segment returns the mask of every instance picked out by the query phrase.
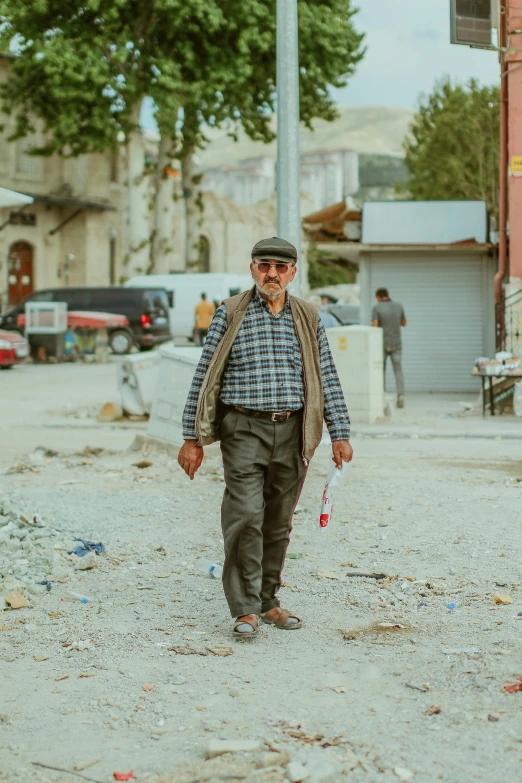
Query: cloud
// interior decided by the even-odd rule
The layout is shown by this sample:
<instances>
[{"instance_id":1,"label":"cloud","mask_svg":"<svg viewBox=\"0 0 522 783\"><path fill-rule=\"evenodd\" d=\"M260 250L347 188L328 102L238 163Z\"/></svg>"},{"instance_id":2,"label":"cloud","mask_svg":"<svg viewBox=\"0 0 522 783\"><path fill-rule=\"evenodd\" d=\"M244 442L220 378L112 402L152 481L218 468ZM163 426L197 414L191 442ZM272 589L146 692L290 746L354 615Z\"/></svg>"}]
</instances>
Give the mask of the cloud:
<instances>
[{"instance_id":1,"label":"cloud","mask_svg":"<svg viewBox=\"0 0 522 783\"><path fill-rule=\"evenodd\" d=\"M498 59L496 53L450 44L448 0L358 0L360 12L354 19L356 27L366 34L367 53L346 88L334 92L335 98L341 105L374 105L416 108L419 94L431 92L436 81L447 74L456 81L466 82L472 77L485 84L498 83L499 75Z\"/></svg>"}]
</instances>

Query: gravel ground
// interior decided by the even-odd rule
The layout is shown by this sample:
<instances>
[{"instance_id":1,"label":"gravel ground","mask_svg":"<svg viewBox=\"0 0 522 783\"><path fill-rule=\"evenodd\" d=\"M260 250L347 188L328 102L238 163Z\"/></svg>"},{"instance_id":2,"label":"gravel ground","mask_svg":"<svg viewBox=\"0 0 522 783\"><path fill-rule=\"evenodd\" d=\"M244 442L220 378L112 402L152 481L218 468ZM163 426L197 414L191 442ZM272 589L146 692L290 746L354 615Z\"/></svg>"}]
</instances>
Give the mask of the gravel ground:
<instances>
[{"instance_id":1,"label":"gravel ground","mask_svg":"<svg viewBox=\"0 0 522 783\"><path fill-rule=\"evenodd\" d=\"M521 677L520 634L522 627L521 552L522 441L446 437L354 437L355 461L337 495L335 517L327 533L319 532L318 515L329 450L321 447L311 466L295 519L281 596L283 604L304 618L304 629L290 634L265 626L251 643L235 642L220 583L203 574L204 560L222 562L219 509L223 484L219 451L213 446L196 480L190 484L171 456L155 451L131 451L129 445L144 425L98 425L90 414L113 395L113 367L25 367L8 374L10 420L2 424L0 548L0 779L17 783L80 780L70 774L33 766L32 761L72 771L76 765L90 780L109 781L116 770L167 783L207 780L322 781L495 783L522 779L522 730L520 724L521 693L507 693L503 684ZM96 568L78 571L79 558L69 554L75 536L105 543L106 553L91 557ZM209 744L217 740L257 742L258 748L205 761ZM4 597L15 588L27 598L27 608L9 609ZM69 590L90 598L88 605L66 598ZM494 604L494 595L508 596L512 603ZM153 463L144 469L132 464L144 459ZM50 579L52 591L33 582Z\"/></svg>"}]
</instances>

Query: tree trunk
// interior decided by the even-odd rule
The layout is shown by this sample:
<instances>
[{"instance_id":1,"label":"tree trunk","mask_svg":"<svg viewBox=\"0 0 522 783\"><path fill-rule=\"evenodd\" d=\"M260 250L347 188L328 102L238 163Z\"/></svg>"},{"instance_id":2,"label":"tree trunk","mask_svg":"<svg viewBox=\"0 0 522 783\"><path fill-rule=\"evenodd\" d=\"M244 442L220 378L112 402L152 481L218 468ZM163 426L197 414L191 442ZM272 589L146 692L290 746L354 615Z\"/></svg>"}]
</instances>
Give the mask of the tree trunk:
<instances>
[{"instance_id":1,"label":"tree trunk","mask_svg":"<svg viewBox=\"0 0 522 783\"><path fill-rule=\"evenodd\" d=\"M145 274L149 264L151 226L150 221L149 198L150 178L145 169L145 150L143 136L138 123L139 121L140 106L136 106L134 113L135 129L129 133L127 140L128 198L129 232L129 245L127 265L127 277L139 274Z\"/></svg>"},{"instance_id":2,"label":"tree trunk","mask_svg":"<svg viewBox=\"0 0 522 783\"><path fill-rule=\"evenodd\" d=\"M173 267L174 262L173 253L174 193L175 181L172 175L167 174L167 168L171 165L171 157L170 152L172 144L170 139L162 137L159 144L156 172L154 180L153 211L154 217L150 248L150 259L148 273L155 273L168 274Z\"/></svg>"},{"instance_id":3,"label":"tree trunk","mask_svg":"<svg viewBox=\"0 0 522 783\"><path fill-rule=\"evenodd\" d=\"M197 172L194 162L194 153L191 149L183 155L182 162L182 181L185 206L186 240L185 261L186 271L197 271L200 258L200 231L203 219L203 210L199 185L201 177Z\"/></svg>"}]
</instances>

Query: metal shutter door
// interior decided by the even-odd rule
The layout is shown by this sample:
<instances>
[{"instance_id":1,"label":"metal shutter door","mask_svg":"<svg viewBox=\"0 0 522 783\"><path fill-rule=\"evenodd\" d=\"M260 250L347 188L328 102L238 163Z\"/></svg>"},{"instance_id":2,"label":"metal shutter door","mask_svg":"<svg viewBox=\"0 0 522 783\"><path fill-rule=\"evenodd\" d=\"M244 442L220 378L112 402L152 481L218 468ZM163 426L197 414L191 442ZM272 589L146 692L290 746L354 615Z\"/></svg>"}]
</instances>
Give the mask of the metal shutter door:
<instances>
[{"instance_id":1,"label":"metal shutter door","mask_svg":"<svg viewBox=\"0 0 522 783\"><path fill-rule=\"evenodd\" d=\"M402 258L372 254L370 273L372 295L379 286L389 288L391 298L403 303L408 325L402 330L403 350L403 367L405 376L406 392L465 392L478 390L477 380L471 377L474 360L483 353L483 293L482 258L457 256L452 258L436 256ZM385 388L390 392L395 391L395 383L389 359Z\"/></svg>"}]
</instances>

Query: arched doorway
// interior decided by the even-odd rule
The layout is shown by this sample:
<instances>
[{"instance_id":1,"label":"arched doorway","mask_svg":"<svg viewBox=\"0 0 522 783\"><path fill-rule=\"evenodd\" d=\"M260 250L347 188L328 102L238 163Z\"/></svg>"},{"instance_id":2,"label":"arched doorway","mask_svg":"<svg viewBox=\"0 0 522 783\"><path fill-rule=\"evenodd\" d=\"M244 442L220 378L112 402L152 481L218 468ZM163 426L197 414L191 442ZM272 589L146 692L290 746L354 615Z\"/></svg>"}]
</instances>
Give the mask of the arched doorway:
<instances>
[{"instance_id":1,"label":"arched doorway","mask_svg":"<svg viewBox=\"0 0 522 783\"><path fill-rule=\"evenodd\" d=\"M17 304L21 302L33 292L33 246L26 242L17 242L10 246L9 255L9 304Z\"/></svg>"}]
</instances>

